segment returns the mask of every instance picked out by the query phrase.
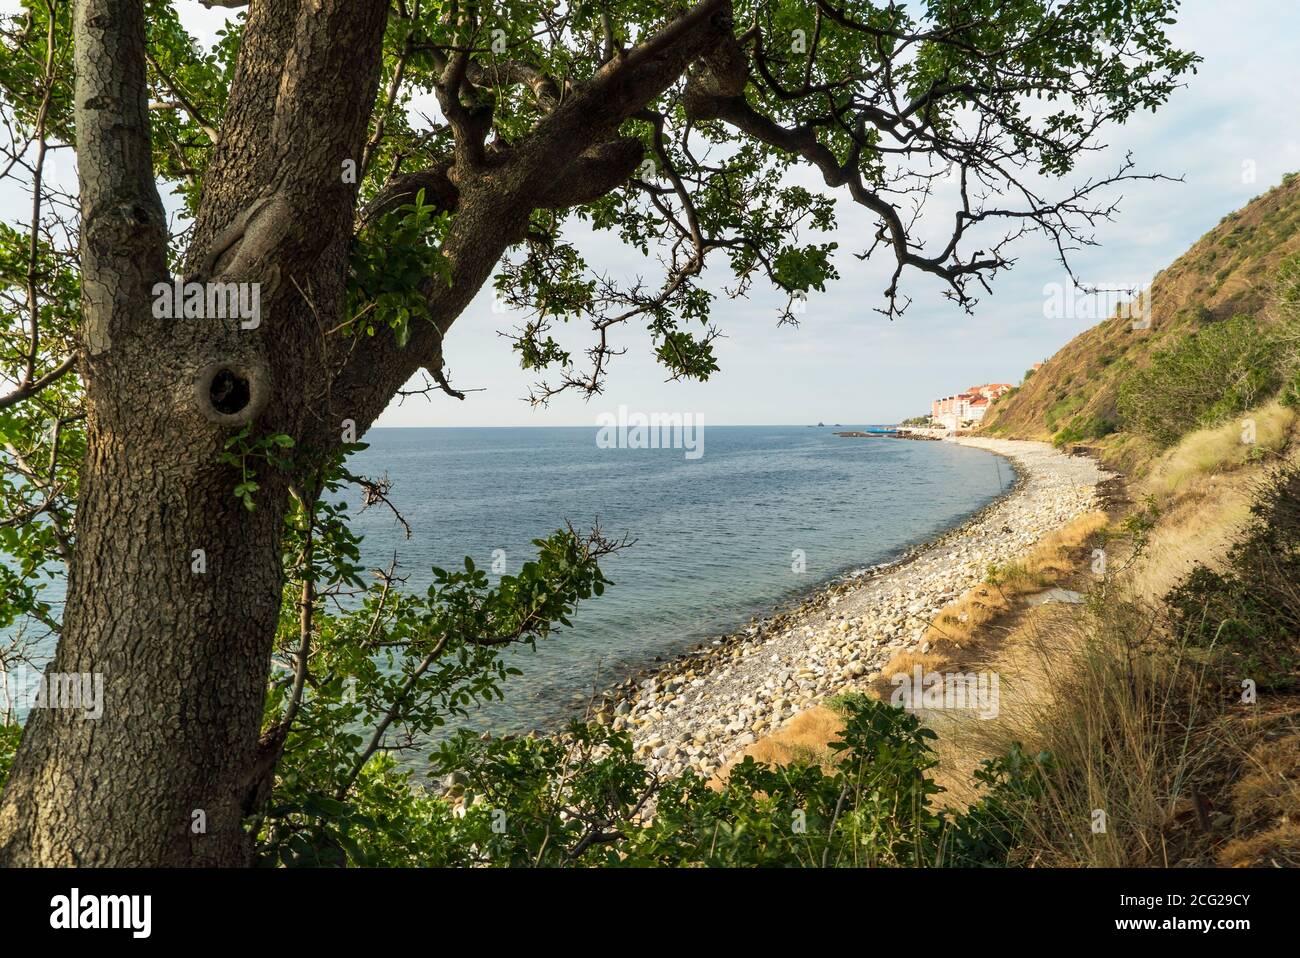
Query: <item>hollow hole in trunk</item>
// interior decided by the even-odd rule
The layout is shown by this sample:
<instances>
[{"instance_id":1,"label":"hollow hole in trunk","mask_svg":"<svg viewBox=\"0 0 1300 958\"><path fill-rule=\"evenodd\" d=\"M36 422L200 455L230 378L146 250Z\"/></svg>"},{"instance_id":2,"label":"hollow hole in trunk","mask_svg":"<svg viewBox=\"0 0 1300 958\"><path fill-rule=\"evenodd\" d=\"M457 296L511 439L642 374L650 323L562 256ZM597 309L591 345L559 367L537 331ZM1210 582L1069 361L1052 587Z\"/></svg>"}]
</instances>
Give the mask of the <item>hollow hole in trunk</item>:
<instances>
[{"instance_id":1,"label":"hollow hole in trunk","mask_svg":"<svg viewBox=\"0 0 1300 958\"><path fill-rule=\"evenodd\" d=\"M224 368L217 371L212 377L209 392L209 397L213 408L220 413L226 415L236 415L248 406L251 400L251 387L248 379Z\"/></svg>"}]
</instances>

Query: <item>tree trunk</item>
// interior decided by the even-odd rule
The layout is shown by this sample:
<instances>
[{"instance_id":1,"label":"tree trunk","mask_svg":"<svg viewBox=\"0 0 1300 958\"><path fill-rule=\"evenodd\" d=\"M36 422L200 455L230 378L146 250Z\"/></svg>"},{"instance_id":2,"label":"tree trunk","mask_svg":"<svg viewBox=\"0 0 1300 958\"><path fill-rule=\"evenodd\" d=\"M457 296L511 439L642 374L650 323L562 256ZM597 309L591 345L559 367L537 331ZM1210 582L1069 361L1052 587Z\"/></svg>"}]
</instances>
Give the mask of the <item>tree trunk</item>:
<instances>
[{"instance_id":1,"label":"tree trunk","mask_svg":"<svg viewBox=\"0 0 1300 958\"><path fill-rule=\"evenodd\" d=\"M377 85L386 4L381 0L267 0L253 7L188 258L190 280L256 284L260 291L261 323L251 328L234 319L159 317L154 284L168 283L166 222L153 177L144 73L144 24L140 0L77 0L74 15L76 110L82 229L82 376L86 388L87 452L80 474L74 551L58 650L45 675L103 676L103 709L98 719L77 708L33 709L0 803L0 865L241 865L250 863L251 842L244 830L283 582L281 545L288 480L257 455L247 461L260 484L251 513L232 492L242 473L221 456L227 440L249 425L251 439L282 431L319 454L338 442L342 412L327 401L335 363L322 333L341 317L356 188L340 178L340 159L359 155ZM355 422L362 431L383 406L375 401Z\"/></svg>"},{"instance_id":2,"label":"tree trunk","mask_svg":"<svg viewBox=\"0 0 1300 958\"><path fill-rule=\"evenodd\" d=\"M281 539L289 480L256 456L248 462L261 485L250 513L232 493L241 474L221 457L227 441L248 426L248 440L285 432L297 442L298 469L338 448L342 432L362 434L419 367L441 368L442 336L488 278L507 246L523 240L531 211L588 202L631 176L643 150L636 138L618 136L619 125L675 81L692 61L731 32L726 0L706 0L615 61L553 111L516 146L487 157L481 113L460 102L460 89L439 92L456 136L455 216L440 250L448 274L425 281L427 315L403 348L387 330L359 338L339 335L346 304L347 257L354 227L356 183L340 174L361 158L378 85L388 0L260 0L251 5L186 258L187 280L256 285L260 291L261 324L242 328L240 320L159 316L154 284L168 282L168 229L152 173L141 0L75 0L76 126L81 209L82 309L80 372L85 384L88 448L79 481L74 548L59 646L46 675L102 675L105 701L98 719L79 709L34 709L0 801L0 865L240 865L250 861L251 842L240 827L258 784L258 737L282 591Z\"/></svg>"},{"instance_id":3,"label":"tree trunk","mask_svg":"<svg viewBox=\"0 0 1300 958\"><path fill-rule=\"evenodd\" d=\"M269 475L252 514L231 494L238 472L220 461L224 438L267 406L268 375L253 343L238 338L238 323L204 324L154 316L152 285L167 280L166 224L152 175L143 75L143 20L138 3L79 0L73 25L79 65L76 91L82 203L83 327L88 449L81 473L75 553L70 567L61 639L45 680L64 675L103 676L102 714L94 718L83 708L34 708L0 805L0 865L146 865L247 863L249 846L240 828L244 778L256 747L269 657L279 607L281 568L278 544L286 493ZM247 377L247 401L212 406L212 373L220 369Z\"/></svg>"},{"instance_id":4,"label":"tree trunk","mask_svg":"<svg viewBox=\"0 0 1300 958\"><path fill-rule=\"evenodd\" d=\"M131 394L118 406L93 401L78 513L78 538L58 652L46 674L103 674L102 717L88 718L81 709L34 709L0 809L0 866L236 865L249 863L249 844L241 828L247 773L255 755L271 645L280 605L280 531L284 493L259 491L257 511L249 514L231 493L232 469L220 464L213 443L205 449L178 432L167 410L146 395ZM193 556L204 549L202 566Z\"/></svg>"}]
</instances>

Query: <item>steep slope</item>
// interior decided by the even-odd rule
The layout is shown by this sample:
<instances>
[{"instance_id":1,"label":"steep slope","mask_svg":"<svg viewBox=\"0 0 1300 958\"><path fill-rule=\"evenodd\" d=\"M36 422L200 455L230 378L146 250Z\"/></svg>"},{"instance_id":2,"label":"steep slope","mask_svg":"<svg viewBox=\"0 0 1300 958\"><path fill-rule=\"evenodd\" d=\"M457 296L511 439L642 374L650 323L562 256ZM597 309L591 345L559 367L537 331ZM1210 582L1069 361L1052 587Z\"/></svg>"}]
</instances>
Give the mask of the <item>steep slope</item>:
<instances>
[{"instance_id":1,"label":"steep slope","mask_svg":"<svg viewBox=\"0 0 1300 958\"><path fill-rule=\"evenodd\" d=\"M1267 307L1273 295L1279 263L1300 250L1300 175L1291 174L1278 186L1228 216L1169 267L1157 274L1150 288L1150 328L1136 329L1128 315L1117 315L1080 334L1059 351L1018 390L997 402L987 416L983 431L1011 437L1049 439L1066 427L1085 438L1097 438L1123 425L1117 412L1119 385L1132 370L1146 365L1154 354L1196 330L1241 313L1264 325L1272 322Z\"/></svg>"}]
</instances>

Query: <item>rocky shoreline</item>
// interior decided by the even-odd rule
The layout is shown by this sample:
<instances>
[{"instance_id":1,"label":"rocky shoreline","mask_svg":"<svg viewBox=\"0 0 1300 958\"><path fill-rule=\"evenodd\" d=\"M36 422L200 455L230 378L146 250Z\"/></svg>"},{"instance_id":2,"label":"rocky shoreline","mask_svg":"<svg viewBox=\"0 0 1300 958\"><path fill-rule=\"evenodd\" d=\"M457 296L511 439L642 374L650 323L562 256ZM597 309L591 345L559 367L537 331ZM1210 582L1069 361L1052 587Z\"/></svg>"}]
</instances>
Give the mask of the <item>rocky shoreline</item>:
<instances>
[{"instance_id":1,"label":"rocky shoreline","mask_svg":"<svg viewBox=\"0 0 1300 958\"><path fill-rule=\"evenodd\" d=\"M983 580L990 564L1008 562L1026 553L1044 536L1099 505L1098 484L1111 476L1091 459L1059 452L1046 443L968 437L954 440L1011 459L1019 475L1011 491L960 526L888 563L824 586L790 609L782 610L668 663L648 676L628 679L611 689L595 707L595 719L630 731L640 759L657 773L672 775L689 768L707 776L719 770L732 756L829 696L864 687L895 654L906 649L926 650L923 635L937 612Z\"/></svg>"}]
</instances>

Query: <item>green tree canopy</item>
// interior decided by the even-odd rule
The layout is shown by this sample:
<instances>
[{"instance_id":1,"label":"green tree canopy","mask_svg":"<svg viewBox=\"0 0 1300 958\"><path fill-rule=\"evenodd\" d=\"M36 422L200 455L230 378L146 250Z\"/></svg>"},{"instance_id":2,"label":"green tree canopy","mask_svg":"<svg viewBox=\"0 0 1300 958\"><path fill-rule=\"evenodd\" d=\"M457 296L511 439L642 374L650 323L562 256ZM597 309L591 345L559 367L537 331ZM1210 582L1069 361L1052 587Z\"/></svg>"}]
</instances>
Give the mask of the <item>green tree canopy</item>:
<instances>
[{"instance_id":1,"label":"green tree canopy","mask_svg":"<svg viewBox=\"0 0 1300 958\"><path fill-rule=\"evenodd\" d=\"M351 636L353 665L369 641L326 619L318 597L358 583L356 544L330 491L351 480L382 502L383 483L348 475L342 460L367 427L422 368L433 390L464 398L446 378L443 335L485 285L523 320L509 333L519 362L536 375L536 402L566 390L599 392L625 326L644 326L669 376L704 380L717 369L707 267L737 296L764 282L785 296L776 321L787 322L854 257L891 264L878 308L892 318L907 308L906 283L934 283L964 309L1010 264L1017 239L1044 234L1064 259L1113 208L1112 185L1141 177L1128 159L1106 177L1073 177L1103 127L1163 104L1197 59L1168 42L1175 0L931 0L907 5L859 0L464 2L460 0L272 0L209 0L237 11L210 50L199 46L164 0L27 0L0 28L3 215L0 232L0 626L18 642L58 633L57 665L109 662L136 677L142 708L111 710L94 735L45 714L29 723L0 808L0 861L60 861L61 824L101 850L103 862L239 861L242 821L265 811L270 782L307 688L337 680L311 646ZM542 542L531 577L489 594L471 577L377 622L393 632L404 680L382 687L387 701L353 717L379 723L408 680L444 682L419 702L463 706L456 682L476 680L421 664L433 648L469 650L477 641L537 637L600 583L594 561L612 544L570 532ZM185 323L158 316L149 291L174 275L190 282L254 282L262 290L263 323ZM577 248L571 227L577 221L648 258L645 276L618 276ZM173 833L197 801L201 792L224 843L205 853ZM83 815L76 795L41 795L39 776L107 782ZM121 757L143 740L179 757L164 779ZM861 206L873 224L868 236L838 236L837 202ZM560 324L582 324L591 336L578 355L555 338ZM190 683L181 694L147 679L164 666ZM127 838L110 825L117 807L142 824ZM62 615L45 588L70 569ZM203 542L210 568L196 581L189 556ZM292 677L285 686L269 669L274 653Z\"/></svg>"}]
</instances>

